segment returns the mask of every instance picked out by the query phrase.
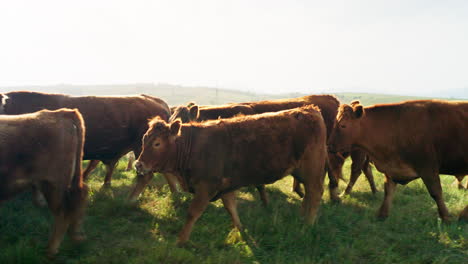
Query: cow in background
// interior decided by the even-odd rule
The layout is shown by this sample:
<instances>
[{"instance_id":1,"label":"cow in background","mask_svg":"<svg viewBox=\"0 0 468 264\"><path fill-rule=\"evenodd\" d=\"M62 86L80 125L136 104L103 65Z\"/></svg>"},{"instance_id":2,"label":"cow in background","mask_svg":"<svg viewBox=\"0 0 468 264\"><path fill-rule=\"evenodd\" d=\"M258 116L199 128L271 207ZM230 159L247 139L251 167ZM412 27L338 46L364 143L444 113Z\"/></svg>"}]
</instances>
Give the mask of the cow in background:
<instances>
[{"instance_id":1,"label":"cow in background","mask_svg":"<svg viewBox=\"0 0 468 264\"><path fill-rule=\"evenodd\" d=\"M445 222L449 221L449 214L443 198L439 174L464 175L468 173L468 138L465 133L468 129L468 102L462 102L434 100L418 100L391 104L383 104L364 107L359 104L341 106L329 142L329 150L336 152L348 151L353 146L357 146L369 154L377 169L385 174L385 197L377 215L381 218L387 218L397 184L406 184L414 179L421 178L438 207L439 216Z\"/></svg>"},{"instance_id":2,"label":"cow in background","mask_svg":"<svg viewBox=\"0 0 468 264\"><path fill-rule=\"evenodd\" d=\"M183 124L178 120L168 123L158 118L152 120L144 137L142 151L135 165L139 175L137 184L132 194L135 198L151 178L154 171L175 174L184 190L195 194L189 207L187 220L178 238L178 243L183 244L188 240L193 226L210 202L221 198L235 225L238 229L242 228L237 212L234 191L243 186L269 184L290 174L305 185L305 195L303 202L303 209L307 222L313 223L322 197L327 153L326 146L326 128L321 114L315 106L306 106L301 108L257 115L243 116L200 123L191 123Z\"/></svg>"},{"instance_id":3,"label":"cow in background","mask_svg":"<svg viewBox=\"0 0 468 264\"><path fill-rule=\"evenodd\" d=\"M132 96L71 96L60 94L51 94L35 92L19 91L2 94L0 110L5 114L12 115L29 113L45 109L52 110L65 107L79 109L83 117L87 131L84 149L84 160L91 160L83 175L85 180L101 160L106 166L106 174L104 182L105 187L111 185L112 174L116 164L121 157L130 151L134 152L137 157L141 150L141 138L148 128L147 121L156 115L167 121L171 113L168 106L162 99L146 95Z\"/></svg>"},{"instance_id":4,"label":"cow in background","mask_svg":"<svg viewBox=\"0 0 468 264\"><path fill-rule=\"evenodd\" d=\"M54 220L48 246L48 253L51 257L56 254L67 229L72 240L82 241L84 237L81 229L81 225L86 203L87 187L83 182L81 164L83 153L85 130L82 117L77 110L61 109L54 111L43 110L37 113L10 116L0 115L0 203L34 186L44 194L49 208L53 212Z\"/></svg>"}]
</instances>

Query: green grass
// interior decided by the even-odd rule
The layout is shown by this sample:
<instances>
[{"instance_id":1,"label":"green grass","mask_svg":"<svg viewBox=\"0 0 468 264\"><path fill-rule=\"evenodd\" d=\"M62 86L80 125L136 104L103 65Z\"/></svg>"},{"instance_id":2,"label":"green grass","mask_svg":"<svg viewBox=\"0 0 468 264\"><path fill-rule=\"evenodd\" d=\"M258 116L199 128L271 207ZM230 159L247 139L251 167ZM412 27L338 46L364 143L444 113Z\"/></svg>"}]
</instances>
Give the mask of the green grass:
<instances>
[{"instance_id":1,"label":"green grass","mask_svg":"<svg viewBox=\"0 0 468 264\"><path fill-rule=\"evenodd\" d=\"M468 258L468 224L455 222L446 226L438 220L436 206L419 179L405 186L398 186L390 216L385 222L376 220L375 213L382 200L383 194L382 186L383 176L374 170L379 193L372 195L364 176L359 179L351 196L344 198L342 204L331 204L328 193L324 195L317 223L313 226L305 226L299 214L300 200L291 190L292 178L288 177L267 187L271 203L267 209L263 207L254 188L245 188L238 195L238 207L241 220L246 228L246 232L241 234L231 227L231 220L220 201L212 203L195 225L189 245L183 248L175 247L176 237L185 220L186 211L192 195L184 193L172 195L161 177L156 176L151 185L144 193L137 204L130 204L125 201L133 182L134 172L124 172L125 163L122 159L113 178L113 187L101 191L104 170L101 166L93 173L88 184L91 190L85 225L88 240L76 246L66 237L59 253L54 261L47 260L44 253L51 221L51 217L47 209L36 208L32 205L30 193L26 193L4 203L0 209L0 263L205 263L434 263L465 263ZM459 190L452 184L455 178L451 176L442 176L444 197L451 214L458 214L468 202L468 191ZM345 164L344 174L349 175L349 162ZM340 189L344 190L345 184L340 181Z\"/></svg>"}]
</instances>

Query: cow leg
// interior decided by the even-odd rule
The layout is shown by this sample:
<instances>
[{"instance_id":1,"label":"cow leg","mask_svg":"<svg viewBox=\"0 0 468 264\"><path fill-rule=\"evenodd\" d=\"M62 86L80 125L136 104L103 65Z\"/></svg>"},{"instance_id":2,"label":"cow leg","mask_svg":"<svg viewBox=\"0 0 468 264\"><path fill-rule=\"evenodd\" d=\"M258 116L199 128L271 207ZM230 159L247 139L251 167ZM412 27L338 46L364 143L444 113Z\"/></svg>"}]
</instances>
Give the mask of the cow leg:
<instances>
[{"instance_id":1,"label":"cow leg","mask_svg":"<svg viewBox=\"0 0 468 264\"><path fill-rule=\"evenodd\" d=\"M116 160L109 160L103 161L106 167L106 175L104 181L103 187L110 187L111 185L112 175L115 168L115 166L118 161L118 159L114 159Z\"/></svg>"},{"instance_id":2,"label":"cow leg","mask_svg":"<svg viewBox=\"0 0 468 264\"><path fill-rule=\"evenodd\" d=\"M133 168L133 164L135 160L135 154L133 153L129 153L128 156L128 161L127 166L125 170L127 171L131 171Z\"/></svg>"},{"instance_id":3,"label":"cow leg","mask_svg":"<svg viewBox=\"0 0 468 264\"><path fill-rule=\"evenodd\" d=\"M303 200L301 209L307 223L312 225L315 221L323 193L323 187L326 170L325 170L327 158L326 157L326 153L322 153L316 149L313 153L305 154L309 157L304 157L303 166L293 171L292 176L298 180L302 180L304 185L305 193Z\"/></svg>"},{"instance_id":4,"label":"cow leg","mask_svg":"<svg viewBox=\"0 0 468 264\"><path fill-rule=\"evenodd\" d=\"M221 198L225 209L227 210L231 217L234 227L236 227L240 232L242 229L242 225L239 218L237 210L236 194L237 193L233 191L222 195ZM261 186L265 187L262 185L261 185Z\"/></svg>"},{"instance_id":5,"label":"cow leg","mask_svg":"<svg viewBox=\"0 0 468 264\"><path fill-rule=\"evenodd\" d=\"M71 239L76 242L80 242L86 239L86 237L82 228L82 224L86 208L87 202L88 188L85 184L80 188L71 188L67 193L68 197L66 201L67 201L67 205L66 210L68 219L70 219L70 226L68 230L68 233Z\"/></svg>"},{"instance_id":6,"label":"cow leg","mask_svg":"<svg viewBox=\"0 0 468 264\"><path fill-rule=\"evenodd\" d=\"M385 174L384 193L384 199L382 204L378 212L378 218L383 220L384 219L388 218L390 208L393 200L394 194L396 188L396 184L389 176Z\"/></svg>"},{"instance_id":7,"label":"cow leg","mask_svg":"<svg viewBox=\"0 0 468 264\"><path fill-rule=\"evenodd\" d=\"M293 192L297 193L300 198L303 198L304 197L304 193L301 188L300 183L299 181L294 178L293 183Z\"/></svg>"},{"instance_id":8,"label":"cow leg","mask_svg":"<svg viewBox=\"0 0 468 264\"><path fill-rule=\"evenodd\" d=\"M450 218L450 216L447 208L443 199L442 190L440 182L440 178L438 174L432 173L428 173L426 174L421 174L421 177L425 185L431 196L437 204L438 210L439 215L443 222L449 222Z\"/></svg>"},{"instance_id":9,"label":"cow leg","mask_svg":"<svg viewBox=\"0 0 468 264\"><path fill-rule=\"evenodd\" d=\"M363 165L362 170L363 171L365 176L367 179L371 189L372 193L375 194L377 193L377 189L374 181L374 177L372 171L371 165L370 164L369 159L367 156L366 160Z\"/></svg>"},{"instance_id":10,"label":"cow leg","mask_svg":"<svg viewBox=\"0 0 468 264\"><path fill-rule=\"evenodd\" d=\"M192 201L188 209L188 213L185 225L184 226L179 234L177 242L178 245L181 245L187 242L190 236L193 226L198 219L204 211L208 205L211 197L209 189L206 184L199 184L197 189L195 189L195 193Z\"/></svg>"},{"instance_id":11,"label":"cow leg","mask_svg":"<svg viewBox=\"0 0 468 264\"><path fill-rule=\"evenodd\" d=\"M325 176L325 170L324 170L318 174L312 173L304 179L305 194L302 205L302 211L307 223L312 224L314 223L316 218L320 203L323 193L323 184ZM308 178L312 177L313 179Z\"/></svg>"},{"instance_id":12,"label":"cow leg","mask_svg":"<svg viewBox=\"0 0 468 264\"><path fill-rule=\"evenodd\" d=\"M177 185L177 179L173 174L169 173L164 173L163 175L167 182L169 186L171 193L176 193L178 192Z\"/></svg>"},{"instance_id":13,"label":"cow leg","mask_svg":"<svg viewBox=\"0 0 468 264\"><path fill-rule=\"evenodd\" d=\"M465 187L464 187L462 182L465 176L464 174L460 175L455 175L455 176L457 180L458 189L465 189ZM468 181L467 184L466 188L468 189Z\"/></svg>"},{"instance_id":14,"label":"cow leg","mask_svg":"<svg viewBox=\"0 0 468 264\"><path fill-rule=\"evenodd\" d=\"M341 174L343 163L344 165L344 159L339 157L337 154L333 154L329 153L328 164L328 169L329 187L330 199L335 202L339 202L341 201L338 194L338 181Z\"/></svg>"},{"instance_id":15,"label":"cow leg","mask_svg":"<svg viewBox=\"0 0 468 264\"><path fill-rule=\"evenodd\" d=\"M137 177L137 182L130 195L128 199L131 201L136 201L138 197L143 191L147 184L151 181L153 177L153 173L151 172L148 173L144 175L138 174Z\"/></svg>"},{"instance_id":16,"label":"cow leg","mask_svg":"<svg viewBox=\"0 0 468 264\"><path fill-rule=\"evenodd\" d=\"M46 207L47 205L46 199L45 198L41 191L40 191L39 187L34 184L32 188L33 202L35 206L40 207Z\"/></svg>"},{"instance_id":17,"label":"cow leg","mask_svg":"<svg viewBox=\"0 0 468 264\"><path fill-rule=\"evenodd\" d=\"M269 201L268 196L266 192L265 187L264 185L257 185L256 188L257 189L261 199L263 206L268 206Z\"/></svg>"},{"instance_id":18,"label":"cow leg","mask_svg":"<svg viewBox=\"0 0 468 264\"><path fill-rule=\"evenodd\" d=\"M88 177L91 172L96 168L99 163L99 160L90 160L88 164L88 165L83 173L83 179L84 181L87 180Z\"/></svg>"},{"instance_id":19,"label":"cow leg","mask_svg":"<svg viewBox=\"0 0 468 264\"><path fill-rule=\"evenodd\" d=\"M344 195L348 195L350 194L355 183L359 177L361 173L362 163L358 163L358 161L353 160L351 167L351 174L350 179L346 188L344 192Z\"/></svg>"},{"instance_id":20,"label":"cow leg","mask_svg":"<svg viewBox=\"0 0 468 264\"><path fill-rule=\"evenodd\" d=\"M49 208L52 212L54 217L54 222L52 226L52 229L48 244L48 256L53 257L58 251L58 249L63 239L65 233L69 226L69 222L66 216L65 216L63 200L63 193L59 191L57 187L51 184L47 183L43 183L41 187L47 201Z\"/></svg>"}]
</instances>

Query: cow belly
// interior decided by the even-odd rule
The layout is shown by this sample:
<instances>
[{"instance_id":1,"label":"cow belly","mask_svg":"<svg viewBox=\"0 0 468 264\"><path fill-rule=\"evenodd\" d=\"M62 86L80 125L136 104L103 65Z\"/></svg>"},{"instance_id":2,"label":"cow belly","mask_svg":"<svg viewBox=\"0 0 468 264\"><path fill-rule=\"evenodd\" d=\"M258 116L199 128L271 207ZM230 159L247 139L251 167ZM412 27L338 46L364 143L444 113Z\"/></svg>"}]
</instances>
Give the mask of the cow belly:
<instances>
[{"instance_id":1,"label":"cow belly","mask_svg":"<svg viewBox=\"0 0 468 264\"><path fill-rule=\"evenodd\" d=\"M394 181L400 183L406 183L415 179L419 177L419 176L413 167L399 160L399 161L390 162L382 163L374 161L377 169L378 170L384 173Z\"/></svg>"}]
</instances>

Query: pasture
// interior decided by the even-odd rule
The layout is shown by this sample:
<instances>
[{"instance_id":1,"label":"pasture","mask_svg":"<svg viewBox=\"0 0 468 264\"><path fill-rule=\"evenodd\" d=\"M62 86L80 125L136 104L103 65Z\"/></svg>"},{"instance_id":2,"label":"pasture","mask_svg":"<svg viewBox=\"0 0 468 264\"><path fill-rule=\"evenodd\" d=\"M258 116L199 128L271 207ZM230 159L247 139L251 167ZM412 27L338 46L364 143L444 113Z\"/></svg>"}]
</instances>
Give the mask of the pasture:
<instances>
[{"instance_id":1,"label":"pasture","mask_svg":"<svg viewBox=\"0 0 468 264\"><path fill-rule=\"evenodd\" d=\"M90 189L89 203L84 225L88 240L76 246L66 237L59 253L53 261L48 260L44 255L51 219L49 210L34 207L31 201L31 193L26 193L4 203L0 208L0 263L224 263L449 263L466 263L468 256L468 224L455 221L445 226L437 217L436 206L420 179L405 186L398 185L390 217L385 221L378 221L374 216L383 198L383 175L373 170L379 193L373 196L365 178L362 174L351 195L344 198L341 204L330 203L327 189L323 197L318 220L314 226L305 226L299 214L300 200L291 190L293 177L287 177L266 188L270 197L270 206L263 208L255 188L243 188L238 195L238 207L240 218L246 230L241 234L231 227L231 221L220 200L211 204L196 224L188 245L181 248L175 246L176 237L184 222L191 195L186 193L172 195L163 178L157 175L136 204L129 204L125 200L133 184L134 172L124 172L126 164L122 158L114 175L111 189L101 189L105 169L101 164L91 176L88 182ZM455 178L451 176L441 176L445 201L452 215L458 214L468 202L468 191L458 189L452 184ZM349 175L350 164L349 160L342 171L347 179ZM345 183L340 181L340 191L344 191Z\"/></svg>"}]
</instances>

